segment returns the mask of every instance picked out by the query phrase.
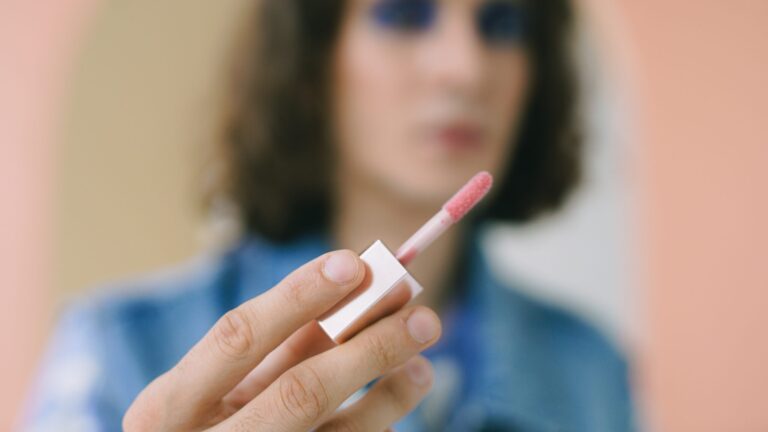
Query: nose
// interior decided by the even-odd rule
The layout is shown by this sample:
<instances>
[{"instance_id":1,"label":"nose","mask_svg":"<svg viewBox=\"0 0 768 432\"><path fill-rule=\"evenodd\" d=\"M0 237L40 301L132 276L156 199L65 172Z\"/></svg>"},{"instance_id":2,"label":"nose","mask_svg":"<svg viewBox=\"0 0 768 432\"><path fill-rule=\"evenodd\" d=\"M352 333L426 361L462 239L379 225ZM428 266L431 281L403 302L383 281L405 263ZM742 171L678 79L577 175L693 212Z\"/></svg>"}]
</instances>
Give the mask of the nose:
<instances>
[{"instance_id":1,"label":"nose","mask_svg":"<svg viewBox=\"0 0 768 432\"><path fill-rule=\"evenodd\" d=\"M472 95L482 87L484 70L483 57L484 47L475 28L474 18L471 9L467 7L448 7L426 47L428 53L425 60L425 66L430 80L435 84L466 96ZM457 6L466 2L450 2L449 4Z\"/></svg>"}]
</instances>

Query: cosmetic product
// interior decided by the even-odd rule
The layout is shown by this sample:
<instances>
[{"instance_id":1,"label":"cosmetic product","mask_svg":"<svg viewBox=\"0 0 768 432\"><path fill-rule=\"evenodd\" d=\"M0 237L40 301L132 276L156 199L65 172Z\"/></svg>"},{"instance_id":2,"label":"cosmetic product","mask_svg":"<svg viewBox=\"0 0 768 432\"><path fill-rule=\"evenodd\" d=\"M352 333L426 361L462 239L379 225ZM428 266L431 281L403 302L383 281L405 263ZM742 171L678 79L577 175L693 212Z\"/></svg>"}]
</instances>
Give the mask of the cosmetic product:
<instances>
[{"instance_id":1,"label":"cosmetic product","mask_svg":"<svg viewBox=\"0 0 768 432\"><path fill-rule=\"evenodd\" d=\"M420 293L423 289L405 267L452 225L460 221L488 192L492 185L492 177L488 172L482 171L473 176L462 188L447 201L437 213L400 246L394 254L381 240L377 240L359 255L366 266L366 277L356 289L318 319L318 323L331 339L337 343L343 342L371 323L399 309Z\"/></svg>"}]
</instances>

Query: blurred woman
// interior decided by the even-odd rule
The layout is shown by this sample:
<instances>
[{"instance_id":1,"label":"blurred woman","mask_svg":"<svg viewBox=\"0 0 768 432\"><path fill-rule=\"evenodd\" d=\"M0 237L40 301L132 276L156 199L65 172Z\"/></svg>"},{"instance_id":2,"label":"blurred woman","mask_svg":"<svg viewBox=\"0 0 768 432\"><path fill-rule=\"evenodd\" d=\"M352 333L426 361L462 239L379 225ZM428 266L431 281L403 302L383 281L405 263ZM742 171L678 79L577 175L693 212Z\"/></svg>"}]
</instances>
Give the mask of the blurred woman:
<instances>
[{"instance_id":1,"label":"blurred woman","mask_svg":"<svg viewBox=\"0 0 768 432\"><path fill-rule=\"evenodd\" d=\"M560 207L580 178L580 139L575 118L576 91L569 50L572 13L567 0L262 0L248 25L235 62L234 83L213 175L218 180L209 194L210 203L229 202L237 208L244 232L234 247L166 276L127 282L73 306L59 324L27 421L31 429L125 430L384 430L393 425L400 431L551 431L623 431L633 429L625 363L619 353L593 328L566 312L536 301L494 277L479 243L483 227L492 221L523 223ZM399 245L472 175L481 170L492 172L498 182L487 202L443 236L408 268L426 289L411 305L374 323L343 344L334 345L314 320L361 283L366 271L357 254L378 238L391 246Z\"/></svg>"}]
</instances>

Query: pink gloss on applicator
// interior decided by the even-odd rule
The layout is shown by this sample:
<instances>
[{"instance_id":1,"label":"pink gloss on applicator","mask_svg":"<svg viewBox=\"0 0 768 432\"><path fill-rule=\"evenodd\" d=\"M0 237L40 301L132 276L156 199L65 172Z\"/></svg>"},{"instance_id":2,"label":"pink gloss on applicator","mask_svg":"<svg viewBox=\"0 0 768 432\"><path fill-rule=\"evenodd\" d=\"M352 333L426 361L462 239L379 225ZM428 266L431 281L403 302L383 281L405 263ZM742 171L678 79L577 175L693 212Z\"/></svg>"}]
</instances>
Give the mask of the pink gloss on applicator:
<instances>
[{"instance_id":1,"label":"pink gloss on applicator","mask_svg":"<svg viewBox=\"0 0 768 432\"><path fill-rule=\"evenodd\" d=\"M451 226L459 221L488 194L493 182L492 176L487 171L481 171L474 176L451 198L442 207L439 211L398 248L397 253L393 254L379 239L359 255L367 267L366 276L360 286L317 320L319 325L334 342L341 343L374 321L402 307L423 290L421 286L405 268L417 255L423 251Z\"/></svg>"},{"instance_id":2,"label":"pink gloss on applicator","mask_svg":"<svg viewBox=\"0 0 768 432\"><path fill-rule=\"evenodd\" d=\"M396 252L397 259L406 267L415 256L426 248L452 225L460 221L489 191L494 181L490 173L483 171L473 176L453 197L449 199L437 213L408 239Z\"/></svg>"}]
</instances>

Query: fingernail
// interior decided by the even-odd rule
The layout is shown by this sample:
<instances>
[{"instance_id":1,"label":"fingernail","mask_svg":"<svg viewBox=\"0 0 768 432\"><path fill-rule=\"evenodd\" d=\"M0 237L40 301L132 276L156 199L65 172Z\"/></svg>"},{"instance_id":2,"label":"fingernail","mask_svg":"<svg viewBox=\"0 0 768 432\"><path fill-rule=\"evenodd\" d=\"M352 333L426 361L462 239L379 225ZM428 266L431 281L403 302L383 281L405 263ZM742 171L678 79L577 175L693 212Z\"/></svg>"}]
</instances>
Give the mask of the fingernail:
<instances>
[{"instance_id":1,"label":"fingernail","mask_svg":"<svg viewBox=\"0 0 768 432\"><path fill-rule=\"evenodd\" d=\"M340 284L346 283L353 280L357 273L357 262L350 252L342 251L332 253L326 260L323 267L323 272L328 280Z\"/></svg>"},{"instance_id":2,"label":"fingernail","mask_svg":"<svg viewBox=\"0 0 768 432\"><path fill-rule=\"evenodd\" d=\"M433 315L422 309L418 309L409 316L407 323L408 331L413 338L420 343L425 343L436 337L439 331L439 324Z\"/></svg>"},{"instance_id":3,"label":"fingernail","mask_svg":"<svg viewBox=\"0 0 768 432\"><path fill-rule=\"evenodd\" d=\"M430 381L431 375L431 369L426 361L417 357L409 360L405 365L405 371L411 381L418 386L424 386Z\"/></svg>"}]
</instances>

